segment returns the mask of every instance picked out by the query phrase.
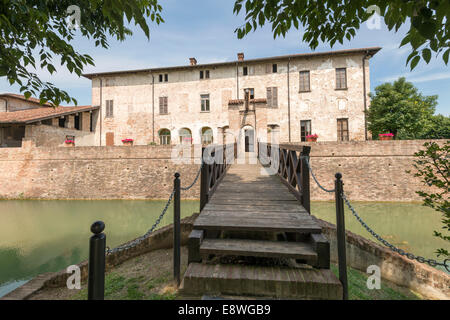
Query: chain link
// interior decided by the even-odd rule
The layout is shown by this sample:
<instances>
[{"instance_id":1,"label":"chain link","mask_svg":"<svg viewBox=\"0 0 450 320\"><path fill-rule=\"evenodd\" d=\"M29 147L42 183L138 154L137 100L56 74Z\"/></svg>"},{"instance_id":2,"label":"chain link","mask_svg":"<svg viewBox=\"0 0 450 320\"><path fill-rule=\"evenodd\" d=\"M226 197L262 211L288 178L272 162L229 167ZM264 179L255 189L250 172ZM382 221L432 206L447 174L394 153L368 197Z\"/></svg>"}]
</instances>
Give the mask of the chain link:
<instances>
[{"instance_id":1,"label":"chain link","mask_svg":"<svg viewBox=\"0 0 450 320\"><path fill-rule=\"evenodd\" d=\"M403 250L396 247L383 238L367 225L364 221L358 214L347 198L343 192L342 197L344 201L352 213L355 217L366 230L379 241L391 250L401 255L401 256L405 256L411 260L416 260L421 263L426 263L433 267L438 266L443 266L450 273L450 259L446 259L441 263L433 259L427 259L421 256L417 256L411 253L408 253Z\"/></svg>"},{"instance_id":2,"label":"chain link","mask_svg":"<svg viewBox=\"0 0 450 320\"><path fill-rule=\"evenodd\" d=\"M141 243L149 237L160 223L161 221L168 209L175 193L175 190L173 190L165 206L160 215L156 221L150 229L142 236L126 244L117 247L111 250L108 246L106 251L108 255L117 252L123 251L133 247Z\"/></svg>"},{"instance_id":3,"label":"chain link","mask_svg":"<svg viewBox=\"0 0 450 320\"><path fill-rule=\"evenodd\" d=\"M112 249L111 250L108 246L106 251L108 255L117 252L123 251L133 247L139 244L148 238L153 232L160 223L162 219L166 213L169 207L175 193L175 190L173 190L165 206L160 215L151 228L142 236L130 242ZM180 190L185 191L191 189L195 185L198 180L200 176L201 170L203 166L203 162L193 182L190 186L184 188L180 187Z\"/></svg>"},{"instance_id":4,"label":"chain link","mask_svg":"<svg viewBox=\"0 0 450 320\"><path fill-rule=\"evenodd\" d=\"M189 190L195 185L198 180L200 176L201 171L203 166L203 161L202 163L195 178L193 182L190 186L183 188L184 187L179 188L183 191L187 191Z\"/></svg>"},{"instance_id":5,"label":"chain link","mask_svg":"<svg viewBox=\"0 0 450 320\"><path fill-rule=\"evenodd\" d=\"M312 177L313 177L314 181L315 181L319 188L326 192L330 193L334 193L335 191L335 189L332 189L332 190L324 188L318 181L312 170L309 160L309 157L305 157L306 161L307 164Z\"/></svg>"}]
</instances>

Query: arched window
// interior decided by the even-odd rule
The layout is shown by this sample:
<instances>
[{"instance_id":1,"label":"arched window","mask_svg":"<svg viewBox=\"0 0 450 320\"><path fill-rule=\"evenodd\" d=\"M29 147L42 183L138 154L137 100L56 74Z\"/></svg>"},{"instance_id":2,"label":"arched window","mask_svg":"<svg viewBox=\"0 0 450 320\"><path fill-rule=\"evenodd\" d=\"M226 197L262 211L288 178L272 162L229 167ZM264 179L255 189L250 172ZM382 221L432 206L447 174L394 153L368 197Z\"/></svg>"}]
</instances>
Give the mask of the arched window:
<instances>
[{"instance_id":1,"label":"arched window","mask_svg":"<svg viewBox=\"0 0 450 320\"><path fill-rule=\"evenodd\" d=\"M179 132L180 142L182 144L192 144L192 134L190 129L186 128L181 128Z\"/></svg>"},{"instance_id":2,"label":"arched window","mask_svg":"<svg viewBox=\"0 0 450 320\"><path fill-rule=\"evenodd\" d=\"M171 143L171 135L170 130L166 129L161 129L158 134L160 139L160 144L163 145L170 145Z\"/></svg>"},{"instance_id":3,"label":"arched window","mask_svg":"<svg viewBox=\"0 0 450 320\"><path fill-rule=\"evenodd\" d=\"M207 127L203 127L201 132L201 136L202 144L205 145L212 144L213 142L213 132L211 128Z\"/></svg>"}]
</instances>

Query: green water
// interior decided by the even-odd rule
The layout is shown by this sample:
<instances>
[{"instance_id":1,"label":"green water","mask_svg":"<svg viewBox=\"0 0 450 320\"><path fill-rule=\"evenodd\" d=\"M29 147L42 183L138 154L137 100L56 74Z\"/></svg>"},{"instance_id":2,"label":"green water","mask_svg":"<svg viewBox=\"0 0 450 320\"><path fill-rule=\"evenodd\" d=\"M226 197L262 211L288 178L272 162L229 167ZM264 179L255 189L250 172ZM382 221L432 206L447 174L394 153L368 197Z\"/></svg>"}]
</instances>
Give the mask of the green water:
<instances>
[{"instance_id":1,"label":"green water","mask_svg":"<svg viewBox=\"0 0 450 320\"><path fill-rule=\"evenodd\" d=\"M104 220L106 227L107 245L112 248L144 234L153 224L165 206L165 201L25 201L0 201L1 222L0 227L0 297L24 283L34 276L47 272L54 272L87 259L90 233L90 225L97 220ZM182 201L181 208L183 218L199 211L199 201ZM171 205L161 222L161 226L172 224L173 214L173 206Z\"/></svg>"},{"instance_id":2,"label":"green water","mask_svg":"<svg viewBox=\"0 0 450 320\"><path fill-rule=\"evenodd\" d=\"M25 201L0 201L1 222L0 227L0 297L40 273L58 271L70 265L79 263L87 258L91 223L99 219L106 223L107 246L113 247L144 234L152 225L165 205L163 201ZM440 215L434 211L417 204L393 203L356 203L355 206L364 220L391 243L401 248L426 257L436 258L434 253L437 248L448 246L445 242L433 236L433 231L442 227ZM312 213L322 219L335 223L334 202L313 202ZM361 227L349 211L346 211L346 228L371 240L371 235ZM198 201L182 201L182 216L186 217L199 210ZM161 227L171 223L173 210L172 205L161 223Z\"/></svg>"},{"instance_id":3,"label":"green water","mask_svg":"<svg viewBox=\"0 0 450 320\"><path fill-rule=\"evenodd\" d=\"M408 252L428 258L432 258L440 262L443 258L437 258L435 251L439 248L444 248L449 249L449 243L434 236L434 230L441 231L443 226L442 221L442 215L431 209L423 206L417 203L382 203L356 202L352 204L362 219L376 232L390 243ZM319 218L334 224L336 223L335 202L314 202L310 205L312 214ZM345 225L346 229L380 244L356 219L349 210L345 206ZM438 268L444 270L444 268Z\"/></svg>"}]
</instances>

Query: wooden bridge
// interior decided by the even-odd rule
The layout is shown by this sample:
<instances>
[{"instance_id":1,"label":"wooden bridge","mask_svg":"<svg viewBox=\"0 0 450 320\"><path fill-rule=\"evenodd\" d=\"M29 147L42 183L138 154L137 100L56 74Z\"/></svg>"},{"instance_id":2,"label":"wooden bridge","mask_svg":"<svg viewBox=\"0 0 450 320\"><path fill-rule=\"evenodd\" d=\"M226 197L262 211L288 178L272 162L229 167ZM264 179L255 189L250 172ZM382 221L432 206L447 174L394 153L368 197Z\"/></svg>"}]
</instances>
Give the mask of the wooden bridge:
<instances>
[{"instance_id":1,"label":"wooden bridge","mask_svg":"<svg viewBox=\"0 0 450 320\"><path fill-rule=\"evenodd\" d=\"M189 239L189 264L183 280L182 291L185 295L234 296L299 299L342 299L342 285L330 269L330 246L328 240L321 234L322 229L310 213L309 198L309 171L305 162L299 155L309 156L310 147L299 147L303 150L275 149L279 156L278 175L270 175L267 168L260 164L226 164L226 153L235 152L235 147L225 146L223 154L224 164L203 165L202 171L201 212L194 224L194 228ZM271 152L270 146L260 143L259 148L267 148Z\"/></svg>"}]
</instances>

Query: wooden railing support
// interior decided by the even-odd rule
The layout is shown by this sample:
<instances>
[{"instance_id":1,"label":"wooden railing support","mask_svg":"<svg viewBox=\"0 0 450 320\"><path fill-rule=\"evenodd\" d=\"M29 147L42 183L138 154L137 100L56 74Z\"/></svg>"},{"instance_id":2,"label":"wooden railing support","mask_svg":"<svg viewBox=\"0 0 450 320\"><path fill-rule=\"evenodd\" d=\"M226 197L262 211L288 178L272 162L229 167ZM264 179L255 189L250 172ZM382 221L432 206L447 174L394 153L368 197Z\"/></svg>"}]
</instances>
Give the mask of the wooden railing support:
<instances>
[{"instance_id":1,"label":"wooden railing support","mask_svg":"<svg viewBox=\"0 0 450 320\"><path fill-rule=\"evenodd\" d=\"M204 154L205 148L202 148L202 158L201 160L202 164L200 182L200 212L202 211L204 207L208 202L208 193L209 189L208 185L209 177L209 170L208 166L204 161Z\"/></svg>"},{"instance_id":2,"label":"wooden railing support","mask_svg":"<svg viewBox=\"0 0 450 320\"><path fill-rule=\"evenodd\" d=\"M346 251L346 244L345 225L344 206L344 202L342 197L343 191L342 173L338 173L334 176L336 177L335 184L336 217L337 237L338 260L339 274L340 283L341 281L343 288L343 299L348 301L348 289L347 274Z\"/></svg>"},{"instance_id":3,"label":"wooden railing support","mask_svg":"<svg viewBox=\"0 0 450 320\"><path fill-rule=\"evenodd\" d=\"M301 194L302 204L303 206L309 214L311 214L310 203L310 173L307 161L309 161L309 157L311 149L311 147L309 146L304 146L302 152L300 153L301 165L301 173L300 171L301 176L300 181L301 179Z\"/></svg>"}]
</instances>

